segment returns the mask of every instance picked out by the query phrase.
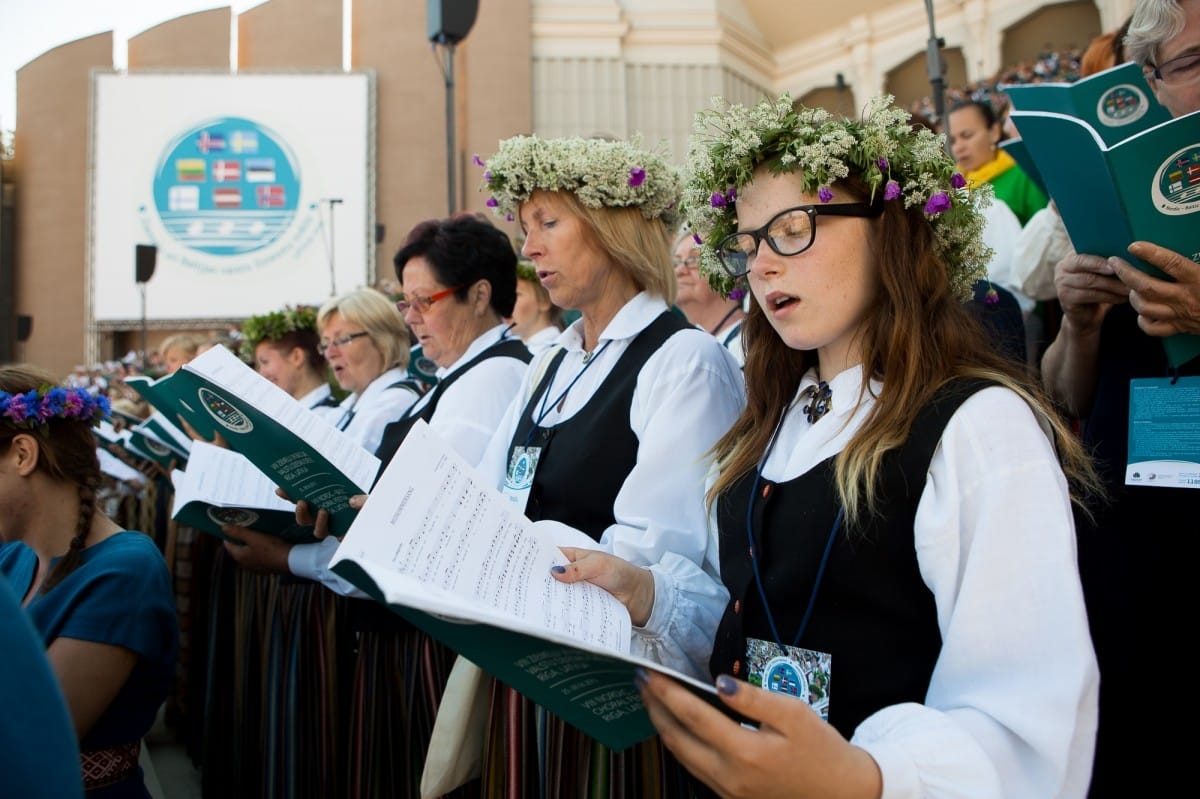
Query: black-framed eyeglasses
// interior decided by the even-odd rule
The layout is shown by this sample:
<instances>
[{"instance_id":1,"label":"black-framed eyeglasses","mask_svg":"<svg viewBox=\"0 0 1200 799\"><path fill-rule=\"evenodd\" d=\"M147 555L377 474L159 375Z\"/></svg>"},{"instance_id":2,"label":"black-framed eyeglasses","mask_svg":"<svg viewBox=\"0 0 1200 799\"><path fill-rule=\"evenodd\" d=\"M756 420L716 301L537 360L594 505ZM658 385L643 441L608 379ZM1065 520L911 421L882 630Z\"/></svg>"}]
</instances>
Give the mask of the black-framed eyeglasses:
<instances>
[{"instance_id":1,"label":"black-framed eyeglasses","mask_svg":"<svg viewBox=\"0 0 1200 799\"><path fill-rule=\"evenodd\" d=\"M349 345L352 341L361 337L366 337L371 334L367 331L360 331L360 332L349 334L333 339L320 341L318 348L322 355L327 354L328 350L335 346L341 349Z\"/></svg>"},{"instance_id":2,"label":"black-framed eyeglasses","mask_svg":"<svg viewBox=\"0 0 1200 799\"><path fill-rule=\"evenodd\" d=\"M683 259L673 258L672 263L673 268L685 267L690 270L697 269L700 262L700 255L696 254Z\"/></svg>"},{"instance_id":3,"label":"black-framed eyeglasses","mask_svg":"<svg viewBox=\"0 0 1200 799\"><path fill-rule=\"evenodd\" d=\"M1200 51L1193 51L1173 58L1160 65L1156 65L1151 62L1145 63L1143 73L1148 80L1152 78L1157 81L1167 85L1175 85L1186 84L1200 77Z\"/></svg>"},{"instance_id":4,"label":"black-framed eyeglasses","mask_svg":"<svg viewBox=\"0 0 1200 799\"><path fill-rule=\"evenodd\" d=\"M396 308L403 314L407 313L410 308L414 308L423 314L428 312L434 303L465 287L465 284L435 292L427 297L414 294L410 296L402 295L400 300L396 302Z\"/></svg>"},{"instance_id":5,"label":"black-framed eyeglasses","mask_svg":"<svg viewBox=\"0 0 1200 799\"><path fill-rule=\"evenodd\" d=\"M717 244L716 252L725 270L731 277L738 278L747 274L752 266L760 245L764 240L776 254L786 257L796 255L811 247L815 240L816 221L817 215L830 216L876 217L883 213L882 200L871 203L857 203L802 205L783 210L758 229L732 233Z\"/></svg>"}]
</instances>

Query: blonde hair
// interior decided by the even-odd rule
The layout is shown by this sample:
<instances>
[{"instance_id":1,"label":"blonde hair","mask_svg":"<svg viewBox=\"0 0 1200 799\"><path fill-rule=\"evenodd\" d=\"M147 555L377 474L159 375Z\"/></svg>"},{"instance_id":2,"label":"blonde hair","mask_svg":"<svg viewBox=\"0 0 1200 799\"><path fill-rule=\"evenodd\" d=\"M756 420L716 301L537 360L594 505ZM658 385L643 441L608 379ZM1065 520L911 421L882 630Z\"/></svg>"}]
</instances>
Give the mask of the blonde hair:
<instances>
[{"instance_id":1,"label":"blonde hair","mask_svg":"<svg viewBox=\"0 0 1200 799\"><path fill-rule=\"evenodd\" d=\"M317 331L323 330L330 316L337 313L349 322L362 326L381 353L387 368L407 368L410 358L411 334L395 304L381 292L373 288L361 288L340 295L325 302L317 312Z\"/></svg>"},{"instance_id":2,"label":"blonde hair","mask_svg":"<svg viewBox=\"0 0 1200 799\"><path fill-rule=\"evenodd\" d=\"M592 233L600 247L622 267L641 290L664 299L669 305L675 301L676 283L671 260L671 231L665 223L659 219L647 220L638 208L588 208L572 192L547 192L547 194L560 199L570 212L581 218Z\"/></svg>"},{"instance_id":3,"label":"blonde hair","mask_svg":"<svg viewBox=\"0 0 1200 799\"><path fill-rule=\"evenodd\" d=\"M172 349L179 349L189 360L197 355L200 347L207 339L188 333L179 333L168 336L159 344L159 352L164 355Z\"/></svg>"}]
</instances>

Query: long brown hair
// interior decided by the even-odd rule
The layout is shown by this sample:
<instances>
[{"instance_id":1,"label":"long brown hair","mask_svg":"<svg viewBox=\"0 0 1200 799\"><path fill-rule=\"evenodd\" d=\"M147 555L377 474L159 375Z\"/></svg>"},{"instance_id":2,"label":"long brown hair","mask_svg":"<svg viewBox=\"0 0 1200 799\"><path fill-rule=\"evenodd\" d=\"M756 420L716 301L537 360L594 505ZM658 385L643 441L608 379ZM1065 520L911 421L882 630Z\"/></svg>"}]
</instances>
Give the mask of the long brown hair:
<instances>
[{"instance_id":1,"label":"long brown hair","mask_svg":"<svg viewBox=\"0 0 1200 799\"><path fill-rule=\"evenodd\" d=\"M56 585L80 565L83 550L97 507L96 491L101 479L94 434L88 421L62 418L50 418L35 430L17 429L0 418L0 451L7 452L17 434L27 433L37 438L39 449L37 468L56 481L75 484L79 498L79 510L76 527L67 553L59 559L43 582L40 591L44 593ZM35 391L58 382L48 373L36 367L19 364L0 366L0 390L13 394Z\"/></svg>"},{"instance_id":2,"label":"long brown hair","mask_svg":"<svg viewBox=\"0 0 1200 799\"><path fill-rule=\"evenodd\" d=\"M864 380L858 401L870 391L869 378L883 381L879 395L862 425L835 460L835 483L850 528L863 517L879 513L877 485L884 456L904 443L919 412L948 381L964 377L983 378L1013 390L1027 402L1041 423L1051 431L1059 459L1071 485L1073 499L1080 504L1099 494L1099 483L1088 455L1038 385L1017 364L1001 355L963 303L953 293L945 261L936 255L932 229L920 205L905 209L901 202L887 202L882 217L872 220L871 251L878 266L880 286L860 336ZM747 405L735 423L713 448L722 472L708 494L709 503L756 467L782 414L795 398L803 373L817 365L817 352L791 349L778 335L753 299L743 327ZM863 201L870 195L865 185L853 175L842 182L842 187Z\"/></svg>"}]
</instances>

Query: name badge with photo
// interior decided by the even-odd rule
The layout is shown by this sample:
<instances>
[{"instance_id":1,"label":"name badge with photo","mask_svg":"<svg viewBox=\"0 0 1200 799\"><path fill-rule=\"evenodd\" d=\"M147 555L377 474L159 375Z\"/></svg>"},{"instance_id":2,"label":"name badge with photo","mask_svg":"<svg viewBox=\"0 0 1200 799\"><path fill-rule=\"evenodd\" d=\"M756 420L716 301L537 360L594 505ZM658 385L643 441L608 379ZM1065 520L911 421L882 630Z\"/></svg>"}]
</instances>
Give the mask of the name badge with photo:
<instances>
[{"instance_id":1,"label":"name badge with photo","mask_svg":"<svg viewBox=\"0 0 1200 799\"><path fill-rule=\"evenodd\" d=\"M771 692L785 694L804 701L827 722L830 694L831 654L790 646L782 647L777 643L749 637L747 641L746 665L748 682Z\"/></svg>"},{"instance_id":2,"label":"name badge with photo","mask_svg":"<svg viewBox=\"0 0 1200 799\"><path fill-rule=\"evenodd\" d=\"M503 486L501 491L513 504L523 512L526 508L538 462L542 451L540 447L523 447L515 447L512 451Z\"/></svg>"}]
</instances>

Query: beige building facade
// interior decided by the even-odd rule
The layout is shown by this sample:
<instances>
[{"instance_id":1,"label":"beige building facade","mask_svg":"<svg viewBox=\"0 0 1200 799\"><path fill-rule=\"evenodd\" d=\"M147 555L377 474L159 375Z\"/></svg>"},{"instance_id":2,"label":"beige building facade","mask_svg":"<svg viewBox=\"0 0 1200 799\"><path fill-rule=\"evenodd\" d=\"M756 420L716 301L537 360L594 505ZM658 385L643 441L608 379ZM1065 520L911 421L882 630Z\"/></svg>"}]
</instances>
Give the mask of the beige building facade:
<instances>
[{"instance_id":1,"label":"beige building facade","mask_svg":"<svg viewBox=\"0 0 1200 799\"><path fill-rule=\"evenodd\" d=\"M375 224L383 227L374 262L366 268L377 284L393 276L391 257L413 223L449 212L448 158L454 158L456 208L485 211L474 154L489 155L500 139L517 134L641 137L645 144L660 145L682 166L694 115L716 95L741 103L788 91L797 99L851 115L872 95L889 91L904 105L929 93L927 46L932 33L941 39L946 83L957 85L989 77L1002 67L1031 59L1044 47L1085 46L1094 35L1122 24L1134 0L1078 0L1058 3L1027 0L842 0L833 4L791 0L480 0L474 26L454 51L454 154L448 154L445 54L429 41L426 0L347 0L348 16L341 0L270 0L242 14L221 7L167 21L129 40L128 71L228 71L251 70L371 70L375 76ZM75 364L112 359L140 345L139 330L101 330L88 315L90 105L93 70L112 70L113 34L103 33L55 47L17 72L18 123L14 160L4 162L4 224L0 238L0 360L26 360L65 375ZM209 319L200 307L187 321L157 322L148 333L149 346L181 328L221 331L237 320ZM17 317L32 321L27 340L16 341ZM277 305L262 297L264 313Z\"/></svg>"}]
</instances>

